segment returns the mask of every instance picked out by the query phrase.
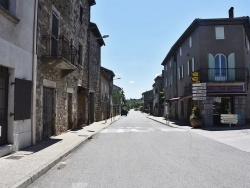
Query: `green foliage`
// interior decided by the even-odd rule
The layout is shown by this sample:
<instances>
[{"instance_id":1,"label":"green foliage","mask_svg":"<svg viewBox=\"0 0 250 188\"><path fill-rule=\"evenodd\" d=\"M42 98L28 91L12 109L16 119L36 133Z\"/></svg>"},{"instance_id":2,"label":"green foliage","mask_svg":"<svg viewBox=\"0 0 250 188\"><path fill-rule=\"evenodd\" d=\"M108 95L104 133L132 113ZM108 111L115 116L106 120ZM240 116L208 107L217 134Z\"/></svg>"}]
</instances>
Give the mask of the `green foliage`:
<instances>
[{"instance_id":1,"label":"green foliage","mask_svg":"<svg viewBox=\"0 0 250 188\"><path fill-rule=\"evenodd\" d=\"M164 93L164 89L162 89L162 91L161 89L159 93L160 95L160 99L159 103L162 104L164 103L165 96Z\"/></svg>"},{"instance_id":2,"label":"green foliage","mask_svg":"<svg viewBox=\"0 0 250 188\"><path fill-rule=\"evenodd\" d=\"M192 113L190 117L190 121L192 119L202 119L201 113L200 112L200 108L199 110L198 106L194 106L192 110Z\"/></svg>"},{"instance_id":3,"label":"green foliage","mask_svg":"<svg viewBox=\"0 0 250 188\"><path fill-rule=\"evenodd\" d=\"M127 106L129 106L130 110L132 108L136 109L134 108L139 108L139 106L140 106L142 101L140 100L142 99L129 99L126 101Z\"/></svg>"}]
</instances>

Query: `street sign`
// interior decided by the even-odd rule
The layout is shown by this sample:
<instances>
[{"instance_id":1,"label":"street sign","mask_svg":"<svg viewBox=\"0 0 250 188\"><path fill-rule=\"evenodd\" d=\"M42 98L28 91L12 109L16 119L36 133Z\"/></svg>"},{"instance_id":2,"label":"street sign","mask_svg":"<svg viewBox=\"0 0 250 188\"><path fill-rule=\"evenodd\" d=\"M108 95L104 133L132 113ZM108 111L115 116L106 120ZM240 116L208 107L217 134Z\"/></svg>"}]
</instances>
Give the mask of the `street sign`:
<instances>
[{"instance_id":1,"label":"street sign","mask_svg":"<svg viewBox=\"0 0 250 188\"><path fill-rule=\"evenodd\" d=\"M238 115L239 114L221 114L221 118L225 119L230 118L232 118L237 119Z\"/></svg>"},{"instance_id":2,"label":"street sign","mask_svg":"<svg viewBox=\"0 0 250 188\"><path fill-rule=\"evenodd\" d=\"M193 87L200 86L206 86L206 83L193 83L192 85Z\"/></svg>"},{"instance_id":3,"label":"street sign","mask_svg":"<svg viewBox=\"0 0 250 188\"><path fill-rule=\"evenodd\" d=\"M228 124L237 124L238 122L238 114L221 114L221 123Z\"/></svg>"},{"instance_id":4,"label":"street sign","mask_svg":"<svg viewBox=\"0 0 250 188\"><path fill-rule=\"evenodd\" d=\"M199 78L199 73L197 72L193 72L191 73L192 77L191 80L193 81L191 82L200 83Z\"/></svg>"},{"instance_id":5,"label":"street sign","mask_svg":"<svg viewBox=\"0 0 250 188\"><path fill-rule=\"evenodd\" d=\"M225 120L221 120L221 123L228 124L237 124L238 122L238 120L234 120L229 119Z\"/></svg>"},{"instance_id":6,"label":"street sign","mask_svg":"<svg viewBox=\"0 0 250 188\"><path fill-rule=\"evenodd\" d=\"M193 90L192 93L206 93L206 90Z\"/></svg>"},{"instance_id":7,"label":"street sign","mask_svg":"<svg viewBox=\"0 0 250 188\"><path fill-rule=\"evenodd\" d=\"M198 77L199 75L199 73L197 72L192 72L192 77Z\"/></svg>"},{"instance_id":8,"label":"street sign","mask_svg":"<svg viewBox=\"0 0 250 188\"><path fill-rule=\"evenodd\" d=\"M192 97L193 100L206 100L206 97Z\"/></svg>"},{"instance_id":9,"label":"street sign","mask_svg":"<svg viewBox=\"0 0 250 188\"><path fill-rule=\"evenodd\" d=\"M206 86L202 86L194 87L193 85L192 89L194 90L201 89L206 89Z\"/></svg>"},{"instance_id":10,"label":"street sign","mask_svg":"<svg viewBox=\"0 0 250 188\"><path fill-rule=\"evenodd\" d=\"M206 93L193 93L192 96L195 97L206 97Z\"/></svg>"}]
</instances>

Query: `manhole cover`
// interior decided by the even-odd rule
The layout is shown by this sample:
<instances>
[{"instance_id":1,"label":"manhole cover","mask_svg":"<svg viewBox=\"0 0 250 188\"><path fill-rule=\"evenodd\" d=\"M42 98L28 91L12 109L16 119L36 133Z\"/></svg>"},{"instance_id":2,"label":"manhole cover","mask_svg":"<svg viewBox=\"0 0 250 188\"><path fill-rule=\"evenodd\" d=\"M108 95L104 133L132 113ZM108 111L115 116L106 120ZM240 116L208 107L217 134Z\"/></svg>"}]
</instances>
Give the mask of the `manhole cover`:
<instances>
[{"instance_id":1,"label":"manhole cover","mask_svg":"<svg viewBox=\"0 0 250 188\"><path fill-rule=\"evenodd\" d=\"M96 131L88 130L88 132L94 132Z\"/></svg>"},{"instance_id":2,"label":"manhole cover","mask_svg":"<svg viewBox=\"0 0 250 188\"><path fill-rule=\"evenodd\" d=\"M5 159L7 159L18 160L24 156L10 156Z\"/></svg>"}]
</instances>

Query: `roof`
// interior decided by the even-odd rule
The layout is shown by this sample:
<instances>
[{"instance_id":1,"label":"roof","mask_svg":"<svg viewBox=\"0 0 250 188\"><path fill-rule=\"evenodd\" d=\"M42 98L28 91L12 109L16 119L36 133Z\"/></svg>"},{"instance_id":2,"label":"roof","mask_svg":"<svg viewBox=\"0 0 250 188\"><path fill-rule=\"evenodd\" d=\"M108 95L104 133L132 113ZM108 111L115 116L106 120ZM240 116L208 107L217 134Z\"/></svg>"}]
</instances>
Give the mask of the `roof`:
<instances>
[{"instance_id":1,"label":"roof","mask_svg":"<svg viewBox=\"0 0 250 188\"><path fill-rule=\"evenodd\" d=\"M95 0L89 0L89 5L92 6L96 4Z\"/></svg>"},{"instance_id":2,"label":"roof","mask_svg":"<svg viewBox=\"0 0 250 188\"><path fill-rule=\"evenodd\" d=\"M104 45L105 47L105 44L101 34L96 24L92 22L90 22L90 29L93 34L94 34L99 45L102 46Z\"/></svg>"},{"instance_id":3,"label":"roof","mask_svg":"<svg viewBox=\"0 0 250 188\"><path fill-rule=\"evenodd\" d=\"M158 79L162 79L163 78L162 74L160 75L158 75L154 80L156 81Z\"/></svg>"},{"instance_id":4,"label":"roof","mask_svg":"<svg viewBox=\"0 0 250 188\"><path fill-rule=\"evenodd\" d=\"M176 52L182 44L191 34L194 30L200 26L222 25L243 25L249 38L250 38L250 25L249 18L247 15L246 17L234 18L229 18L211 19L195 19L191 24L185 31L181 36L175 43L171 48L162 63L162 65L164 65L166 64L168 60L174 56Z\"/></svg>"},{"instance_id":5,"label":"roof","mask_svg":"<svg viewBox=\"0 0 250 188\"><path fill-rule=\"evenodd\" d=\"M101 72L102 71L106 72L107 74L111 74L113 78L114 76L115 78L115 75L113 71L108 69L101 66L100 70L101 68Z\"/></svg>"}]
</instances>

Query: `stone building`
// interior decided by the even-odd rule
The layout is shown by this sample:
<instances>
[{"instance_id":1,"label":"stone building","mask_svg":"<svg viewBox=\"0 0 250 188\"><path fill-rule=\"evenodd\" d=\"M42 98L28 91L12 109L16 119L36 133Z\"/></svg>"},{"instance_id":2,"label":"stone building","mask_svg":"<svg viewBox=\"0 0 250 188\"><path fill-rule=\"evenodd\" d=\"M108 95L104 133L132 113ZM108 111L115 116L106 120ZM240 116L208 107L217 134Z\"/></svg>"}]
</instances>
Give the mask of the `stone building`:
<instances>
[{"instance_id":1,"label":"stone building","mask_svg":"<svg viewBox=\"0 0 250 188\"><path fill-rule=\"evenodd\" d=\"M36 18L37 2L36 0L28 1L24 1L21 3L15 0L10 1L8 0L1 0L0 3L0 69L0 137L0 157L10 153L29 146L35 143L35 129L36 125L35 120L35 101L33 96L35 96L35 82L36 54L35 50L36 40Z\"/></svg>"},{"instance_id":2,"label":"stone building","mask_svg":"<svg viewBox=\"0 0 250 188\"><path fill-rule=\"evenodd\" d=\"M159 75L153 80L155 81L153 85L153 115L156 116L164 116L164 103L163 105L164 101L161 97L162 97L161 93L164 88L164 80L162 75L163 74Z\"/></svg>"},{"instance_id":3,"label":"stone building","mask_svg":"<svg viewBox=\"0 0 250 188\"><path fill-rule=\"evenodd\" d=\"M101 91L100 95L101 105L101 113L100 111L101 116L101 120L104 120L110 117L112 117L113 107L112 102L113 104L112 99L113 83L113 79L115 76L115 74L110 70L106 68L102 67L101 68L100 70L101 74L101 80L100 84Z\"/></svg>"},{"instance_id":4,"label":"stone building","mask_svg":"<svg viewBox=\"0 0 250 188\"><path fill-rule=\"evenodd\" d=\"M166 104L170 118L188 122L191 112L192 106L199 106L203 115L204 125L206 127L228 126L228 124L221 123L221 114L238 114L240 117L237 124L245 125L250 118L250 108L246 104L250 101L249 88L250 47L249 49L250 27L249 17L234 17L233 8L230 8L228 18L207 19L195 19L175 43L170 50L162 63L164 67L164 83ZM198 82L197 87L192 87L193 82ZM199 86L199 83L204 84Z\"/></svg>"},{"instance_id":5,"label":"stone building","mask_svg":"<svg viewBox=\"0 0 250 188\"><path fill-rule=\"evenodd\" d=\"M88 29L90 21L90 7L95 4L95 0L73 0L69 1L65 0L40 0L38 8L38 20L37 51L37 70L36 105L37 127L36 132L37 140L40 141L53 135L57 135L68 130L83 126L88 123L88 102L89 84L88 80L89 60L89 51L87 50L89 45L90 32Z\"/></svg>"},{"instance_id":6,"label":"stone building","mask_svg":"<svg viewBox=\"0 0 250 188\"><path fill-rule=\"evenodd\" d=\"M142 110L143 112L153 114L153 90L148 90L150 91L147 91L143 93L142 94L142 104L143 108Z\"/></svg>"},{"instance_id":7,"label":"stone building","mask_svg":"<svg viewBox=\"0 0 250 188\"><path fill-rule=\"evenodd\" d=\"M102 120L101 119L101 112L100 114L101 108L101 103L100 88L100 84L101 76L100 78L101 58L101 47L105 44L103 40L103 37L100 32L96 24L91 22L90 25L90 46L89 51L90 49L89 55L90 53L89 68L89 76L88 80L89 84L89 109L90 123L98 121Z\"/></svg>"}]
</instances>

